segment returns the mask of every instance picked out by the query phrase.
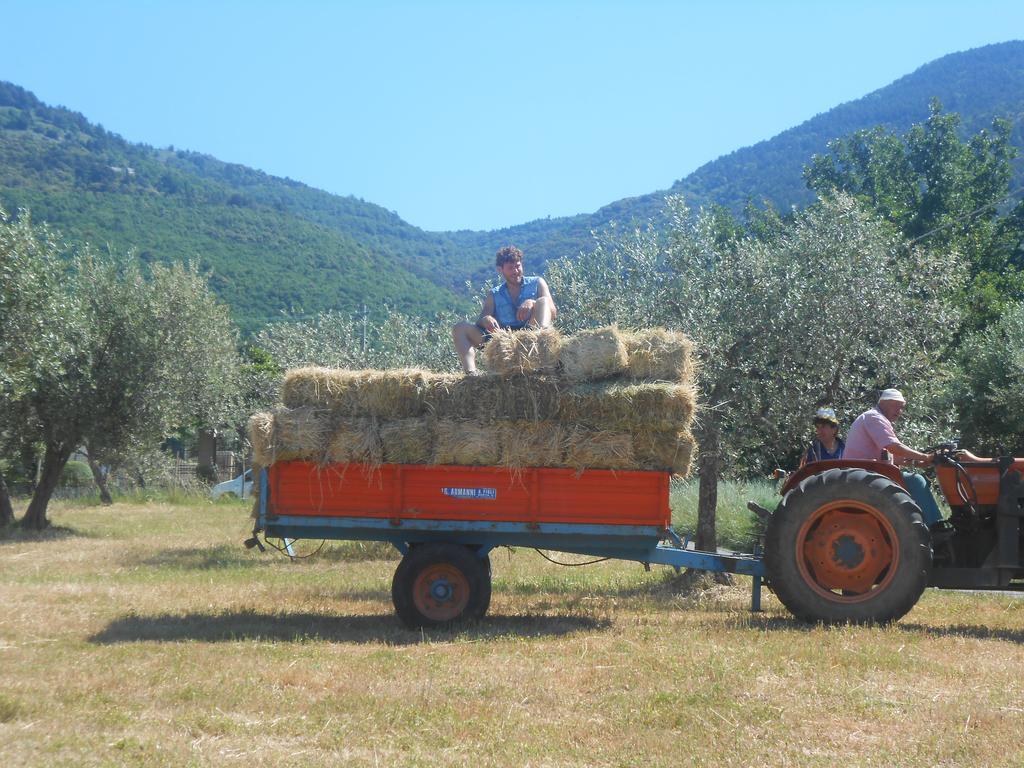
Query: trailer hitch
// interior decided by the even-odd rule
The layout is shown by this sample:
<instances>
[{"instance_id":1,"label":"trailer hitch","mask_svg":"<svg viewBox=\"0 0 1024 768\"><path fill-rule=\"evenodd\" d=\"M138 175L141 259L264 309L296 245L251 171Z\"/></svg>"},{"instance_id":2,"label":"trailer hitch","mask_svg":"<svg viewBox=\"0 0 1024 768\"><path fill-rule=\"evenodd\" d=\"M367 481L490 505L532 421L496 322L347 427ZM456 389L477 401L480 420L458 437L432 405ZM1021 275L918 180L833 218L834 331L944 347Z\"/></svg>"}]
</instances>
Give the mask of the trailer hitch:
<instances>
[{"instance_id":1,"label":"trailer hitch","mask_svg":"<svg viewBox=\"0 0 1024 768\"><path fill-rule=\"evenodd\" d=\"M748 509L756 514L761 518L767 520L772 515L772 511L753 501L748 501L747 504Z\"/></svg>"},{"instance_id":2,"label":"trailer hitch","mask_svg":"<svg viewBox=\"0 0 1024 768\"><path fill-rule=\"evenodd\" d=\"M258 535L260 530L257 526L255 529L254 527L252 537L244 541L243 545L246 549L250 550L257 546L261 553L265 553L266 549L260 540Z\"/></svg>"}]
</instances>

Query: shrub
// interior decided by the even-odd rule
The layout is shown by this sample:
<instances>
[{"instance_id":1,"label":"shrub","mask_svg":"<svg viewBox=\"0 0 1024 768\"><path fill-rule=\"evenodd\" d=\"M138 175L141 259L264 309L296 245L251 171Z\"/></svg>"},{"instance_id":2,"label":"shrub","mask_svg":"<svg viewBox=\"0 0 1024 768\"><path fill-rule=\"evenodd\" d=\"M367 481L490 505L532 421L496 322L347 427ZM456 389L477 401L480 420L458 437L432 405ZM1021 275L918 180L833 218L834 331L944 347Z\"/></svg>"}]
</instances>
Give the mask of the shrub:
<instances>
[{"instance_id":1,"label":"shrub","mask_svg":"<svg viewBox=\"0 0 1024 768\"><path fill-rule=\"evenodd\" d=\"M79 461L68 461L62 470L60 479L58 485L63 488L86 488L91 486L94 482L92 473L87 463Z\"/></svg>"}]
</instances>

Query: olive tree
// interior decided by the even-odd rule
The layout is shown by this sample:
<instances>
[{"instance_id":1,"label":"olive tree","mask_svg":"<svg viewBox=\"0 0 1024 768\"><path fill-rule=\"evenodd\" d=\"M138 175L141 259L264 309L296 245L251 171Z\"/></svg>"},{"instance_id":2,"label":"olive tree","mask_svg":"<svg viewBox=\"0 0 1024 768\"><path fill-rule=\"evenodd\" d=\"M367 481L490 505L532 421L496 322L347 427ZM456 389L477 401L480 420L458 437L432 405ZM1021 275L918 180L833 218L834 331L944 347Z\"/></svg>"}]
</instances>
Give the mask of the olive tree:
<instances>
[{"instance_id":1,"label":"olive tree","mask_svg":"<svg viewBox=\"0 0 1024 768\"><path fill-rule=\"evenodd\" d=\"M956 390L963 436L968 446L990 451L1007 450L1019 456L1024 447L1024 304L1016 303L1007 307L997 323L965 339L960 348L961 375L958 379Z\"/></svg>"},{"instance_id":2,"label":"olive tree","mask_svg":"<svg viewBox=\"0 0 1024 768\"><path fill-rule=\"evenodd\" d=\"M26 417L22 428L32 432L44 447L41 475L22 524L37 529L48 526L47 507L62 470L72 452L83 445L93 458L117 456L130 450L157 444L176 426L190 422L215 420L232 384L237 363L235 333L226 308L215 300L194 265L153 266L147 275L133 257L98 256L86 249L69 257L57 312L45 318L45 330L58 340L45 352L50 356L33 366L17 399ZM59 250L49 250L47 260L60 258Z\"/></svg>"},{"instance_id":3,"label":"olive tree","mask_svg":"<svg viewBox=\"0 0 1024 768\"><path fill-rule=\"evenodd\" d=\"M458 362L451 340L450 329L457 319L453 314L442 313L431 321L387 309L383 322L373 322L334 311L323 313L309 320L280 322L267 327L257 336L257 344L268 352L276 363L285 368L313 365L355 369L368 368L420 367L435 370L456 370Z\"/></svg>"},{"instance_id":4,"label":"olive tree","mask_svg":"<svg viewBox=\"0 0 1024 768\"><path fill-rule=\"evenodd\" d=\"M997 319L1005 303L1024 297L1024 273L1015 241L1019 243L1024 203L1018 204L1013 215L1004 215L1001 204L1009 193L1017 149L1013 146L1011 121L995 118L990 127L964 140L961 136L961 119L957 113L944 113L938 100L931 100L928 119L900 135L878 126L829 143L829 153L814 156L803 174L809 187L824 196L837 189L852 195L866 207L894 224L907 238L920 239L933 249L957 249L963 256L971 275L962 300L965 310L965 326L978 330Z\"/></svg>"},{"instance_id":5,"label":"olive tree","mask_svg":"<svg viewBox=\"0 0 1024 768\"><path fill-rule=\"evenodd\" d=\"M832 404L847 421L871 403L878 389L897 384L931 399L933 386L919 384L935 377L958 319L951 298L962 282L964 271L956 255L940 255L911 247L891 227L861 211L850 197L839 194L795 215L766 239L736 235L720 225L720 213L702 212L694 218L678 196L668 199L668 230L614 231L589 254L549 264L549 278L561 309L560 324L568 330L614 322L627 327L663 326L687 332L697 344L701 398L694 431L698 441L699 500L697 546L714 549L718 481L724 474L764 469L792 454L806 434L810 414L817 405Z\"/></svg>"},{"instance_id":6,"label":"olive tree","mask_svg":"<svg viewBox=\"0 0 1024 768\"><path fill-rule=\"evenodd\" d=\"M22 211L19 218L11 218L0 208L0 415L0 525L10 525L14 515L5 477L5 462L33 437L27 427L30 420L26 399L36 377L42 373L55 371L65 339L52 328L52 319L66 312L66 300L59 287L63 270L59 255L61 248L54 234L43 226L33 226L29 212Z\"/></svg>"}]
</instances>

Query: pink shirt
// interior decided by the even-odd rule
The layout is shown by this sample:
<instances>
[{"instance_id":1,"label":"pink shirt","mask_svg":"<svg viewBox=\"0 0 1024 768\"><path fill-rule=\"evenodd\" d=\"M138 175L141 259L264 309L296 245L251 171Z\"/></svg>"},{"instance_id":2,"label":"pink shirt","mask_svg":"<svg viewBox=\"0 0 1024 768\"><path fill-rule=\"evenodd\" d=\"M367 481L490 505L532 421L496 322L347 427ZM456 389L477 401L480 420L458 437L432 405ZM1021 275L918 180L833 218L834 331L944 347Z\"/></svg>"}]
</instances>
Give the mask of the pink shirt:
<instances>
[{"instance_id":1,"label":"pink shirt","mask_svg":"<svg viewBox=\"0 0 1024 768\"><path fill-rule=\"evenodd\" d=\"M859 415L853 423L846 439L846 445L843 458L859 460L878 460L882 450L899 441L895 434L892 424L877 408L873 408Z\"/></svg>"}]
</instances>

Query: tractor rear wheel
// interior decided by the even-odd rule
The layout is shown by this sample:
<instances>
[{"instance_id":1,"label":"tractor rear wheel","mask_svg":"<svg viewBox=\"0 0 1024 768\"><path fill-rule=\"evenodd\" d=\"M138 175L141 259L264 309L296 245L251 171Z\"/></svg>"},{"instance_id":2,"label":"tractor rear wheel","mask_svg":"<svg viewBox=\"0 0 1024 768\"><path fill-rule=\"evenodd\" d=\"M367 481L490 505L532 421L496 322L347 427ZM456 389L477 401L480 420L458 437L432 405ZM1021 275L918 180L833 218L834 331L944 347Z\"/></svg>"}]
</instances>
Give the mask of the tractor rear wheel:
<instances>
[{"instance_id":1,"label":"tractor rear wheel","mask_svg":"<svg viewBox=\"0 0 1024 768\"><path fill-rule=\"evenodd\" d=\"M395 572L392 584L393 603L400 619L410 628L446 626L467 619L479 619L485 614L489 606L491 594L491 574L489 557L481 557L471 548L462 545L429 543L413 546L403 558Z\"/></svg>"},{"instance_id":2,"label":"tractor rear wheel","mask_svg":"<svg viewBox=\"0 0 1024 768\"><path fill-rule=\"evenodd\" d=\"M918 507L900 485L881 475L860 469L831 469L807 478L787 494L769 522L766 536L765 561L769 585L786 607L800 620L830 623L887 623L900 618L915 605L927 583L931 565L931 539Z\"/></svg>"}]
</instances>

